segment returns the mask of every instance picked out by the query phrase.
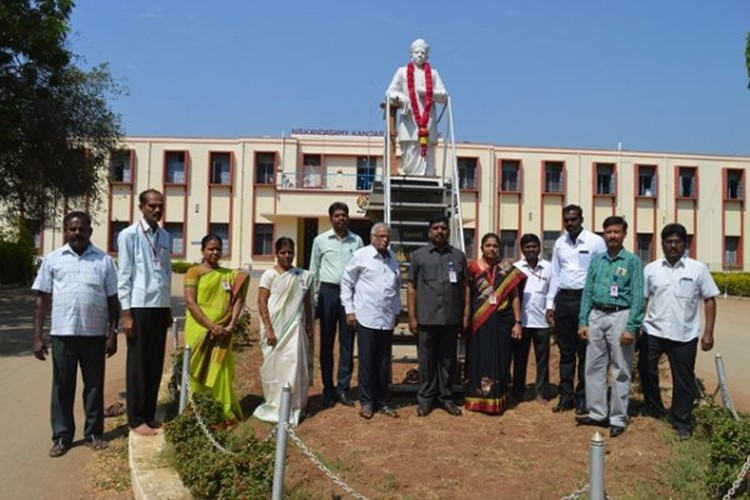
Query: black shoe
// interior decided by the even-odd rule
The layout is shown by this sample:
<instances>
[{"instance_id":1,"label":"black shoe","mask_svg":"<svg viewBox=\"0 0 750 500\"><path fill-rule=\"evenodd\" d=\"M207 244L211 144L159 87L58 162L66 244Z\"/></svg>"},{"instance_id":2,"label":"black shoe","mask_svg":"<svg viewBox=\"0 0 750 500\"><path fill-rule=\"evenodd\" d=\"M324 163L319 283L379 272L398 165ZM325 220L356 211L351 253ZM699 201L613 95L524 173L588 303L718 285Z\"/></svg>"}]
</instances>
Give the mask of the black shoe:
<instances>
[{"instance_id":1,"label":"black shoe","mask_svg":"<svg viewBox=\"0 0 750 500\"><path fill-rule=\"evenodd\" d=\"M692 438L692 431L688 430L678 430L677 429L676 434L677 439L682 441L684 440L688 440Z\"/></svg>"},{"instance_id":2,"label":"black shoe","mask_svg":"<svg viewBox=\"0 0 750 500\"><path fill-rule=\"evenodd\" d=\"M458 416L462 415L462 412L460 408L451 401L447 401L442 403L442 405L443 409L453 416Z\"/></svg>"},{"instance_id":3,"label":"black shoe","mask_svg":"<svg viewBox=\"0 0 750 500\"><path fill-rule=\"evenodd\" d=\"M63 456L70 450L71 446L71 442L63 438L55 440L53 447L49 451L49 456L54 458Z\"/></svg>"},{"instance_id":4,"label":"black shoe","mask_svg":"<svg viewBox=\"0 0 750 500\"><path fill-rule=\"evenodd\" d=\"M369 407L362 407L359 412L359 415L363 418L367 420L368 420L372 419L373 415L373 410Z\"/></svg>"},{"instance_id":5,"label":"black shoe","mask_svg":"<svg viewBox=\"0 0 750 500\"><path fill-rule=\"evenodd\" d=\"M559 401L552 409L552 411L556 413L561 412L563 412L571 410L574 408L574 403L569 401Z\"/></svg>"},{"instance_id":6,"label":"black shoe","mask_svg":"<svg viewBox=\"0 0 750 500\"><path fill-rule=\"evenodd\" d=\"M355 406L354 402L348 393L339 393L338 396L339 401L344 405L349 407L353 407Z\"/></svg>"},{"instance_id":7,"label":"black shoe","mask_svg":"<svg viewBox=\"0 0 750 500\"><path fill-rule=\"evenodd\" d=\"M417 415L420 417L426 417L432 410L433 409L431 404L426 404L420 403L417 409Z\"/></svg>"},{"instance_id":8,"label":"black shoe","mask_svg":"<svg viewBox=\"0 0 750 500\"><path fill-rule=\"evenodd\" d=\"M323 401L323 407L327 409L327 408L331 408L335 406L336 404L336 400L332 398L326 397L325 397Z\"/></svg>"},{"instance_id":9,"label":"black shoe","mask_svg":"<svg viewBox=\"0 0 750 500\"><path fill-rule=\"evenodd\" d=\"M610 428L610 436L611 438L615 438L621 435L625 432L626 428L627 427L623 426L612 425Z\"/></svg>"},{"instance_id":10,"label":"black shoe","mask_svg":"<svg viewBox=\"0 0 750 500\"><path fill-rule=\"evenodd\" d=\"M577 415L587 415L588 411L585 402L581 402L576 404L575 413Z\"/></svg>"},{"instance_id":11,"label":"black shoe","mask_svg":"<svg viewBox=\"0 0 750 500\"><path fill-rule=\"evenodd\" d=\"M584 417L576 417L576 424L579 425L591 426L608 427L609 425L609 419L598 420L587 416Z\"/></svg>"}]
</instances>

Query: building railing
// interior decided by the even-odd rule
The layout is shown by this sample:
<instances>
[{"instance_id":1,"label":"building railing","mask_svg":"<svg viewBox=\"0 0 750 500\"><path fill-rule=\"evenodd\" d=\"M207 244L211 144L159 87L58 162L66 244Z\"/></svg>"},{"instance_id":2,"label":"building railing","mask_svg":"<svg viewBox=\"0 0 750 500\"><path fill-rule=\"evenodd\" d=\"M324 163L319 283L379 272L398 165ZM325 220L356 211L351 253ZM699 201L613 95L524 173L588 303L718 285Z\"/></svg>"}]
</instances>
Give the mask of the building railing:
<instances>
[{"instance_id":1,"label":"building railing","mask_svg":"<svg viewBox=\"0 0 750 500\"><path fill-rule=\"evenodd\" d=\"M321 189L339 191L369 191L376 178L375 173L345 173L341 171L331 173L303 172L281 172L277 174L277 182L276 187L280 190L302 190L306 189L315 190Z\"/></svg>"}]
</instances>

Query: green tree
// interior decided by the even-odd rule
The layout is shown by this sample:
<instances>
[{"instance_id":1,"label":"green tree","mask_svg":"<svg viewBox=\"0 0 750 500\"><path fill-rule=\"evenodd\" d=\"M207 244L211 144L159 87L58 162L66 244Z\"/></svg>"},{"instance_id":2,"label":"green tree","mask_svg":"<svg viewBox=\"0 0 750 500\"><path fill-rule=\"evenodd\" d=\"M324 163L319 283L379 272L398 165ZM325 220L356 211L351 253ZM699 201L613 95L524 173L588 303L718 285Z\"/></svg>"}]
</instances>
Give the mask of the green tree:
<instances>
[{"instance_id":1,"label":"green tree","mask_svg":"<svg viewBox=\"0 0 750 500\"><path fill-rule=\"evenodd\" d=\"M749 31L746 38L746 49L745 53L746 59L746 66L748 74L748 88L750 88L750 31Z\"/></svg>"},{"instance_id":2,"label":"green tree","mask_svg":"<svg viewBox=\"0 0 750 500\"><path fill-rule=\"evenodd\" d=\"M121 94L106 65L83 69L79 58L68 49L69 16L74 5L73 0L5 0L0 3L0 179L0 201L5 215L11 218L51 220L61 207L60 199L86 197L90 203L99 202L105 165L110 151L116 147L122 134L119 116L111 111L108 100Z\"/></svg>"}]
</instances>

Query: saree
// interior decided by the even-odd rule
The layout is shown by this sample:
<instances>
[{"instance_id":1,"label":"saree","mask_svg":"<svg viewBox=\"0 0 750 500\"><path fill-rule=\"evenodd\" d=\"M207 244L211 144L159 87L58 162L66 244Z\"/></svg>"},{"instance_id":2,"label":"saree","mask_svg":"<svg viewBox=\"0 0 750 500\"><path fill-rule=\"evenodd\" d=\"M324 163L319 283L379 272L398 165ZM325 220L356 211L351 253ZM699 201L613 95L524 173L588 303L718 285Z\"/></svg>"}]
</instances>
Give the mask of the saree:
<instances>
[{"instance_id":1,"label":"saree","mask_svg":"<svg viewBox=\"0 0 750 500\"><path fill-rule=\"evenodd\" d=\"M229 420L241 420L243 416L239 401L232 387L235 369L235 362L232 350L233 334L220 339L215 339L208 335L208 330L193 317L189 310L186 310L185 336L187 345L191 346L192 352L189 370L192 390L196 393L209 392L221 404L225 417ZM197 265L189 269L185 277L184 288L196 288L196 301L202 312L213 322L219 325L226 325L230 322L233 308L237 301L244 302L249 284L249 276L244 273L219 267L203 274Z\"/></svg>"},{"instance_id":2,"label":"saree","mask_svg":"<svg viewBox=\"0 0 750 500\"><path fill-rule=\"evenodd\" d=\"M311 342L305 331L305 300L311 300L309 292L312 282L312 274L302 269L294 267L287 271L280 272L274 268L265 271L261 278L259 287L269 290L268 308L271 322L277 341L275 346L268 346L266 327L261 323L261 348L263 356L263 363L260 369L261 380L265 402L255 409L253 415L264 422L278 423L283 386L288 382L291 387L291 407L289 425L298 426L307 404L308 388L311 384L313 371L312 366L313 360Z\"/></svg>"},{"instance_id":3,"label":"saree","mask_svg":"<svg viewBox=\"0 0 750 500\"><path fill-rule=\"evenodd\" d=\"M465 390L465 408L470 411L500 415L508 408L507 396L510 379L511 345L511 332L515 319L513 314L511 298L513 291L525 277L522 271L514 267L506 272L496 264L484 270L477 261L471 261L468 266L468 270L471 287L471 300L472 328L467 342L466 361L467 380Z\"/></svg>"}]
</instances>

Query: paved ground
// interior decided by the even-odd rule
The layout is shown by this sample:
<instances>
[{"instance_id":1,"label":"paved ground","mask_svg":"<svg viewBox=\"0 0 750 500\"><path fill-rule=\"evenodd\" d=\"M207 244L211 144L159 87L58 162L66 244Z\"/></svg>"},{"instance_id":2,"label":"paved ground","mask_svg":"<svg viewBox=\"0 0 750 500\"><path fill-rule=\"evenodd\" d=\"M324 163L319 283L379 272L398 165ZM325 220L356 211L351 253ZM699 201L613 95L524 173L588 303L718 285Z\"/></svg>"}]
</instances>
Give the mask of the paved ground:
<instances>
[{"instance_id":1,"label":"paved ground","mask_svg":"<svg viewBox=\"0 0 750 500\"><path fill-rule=\"evenodd\" d=\"M49 396L51 377L51 361L41 362L33 358L30 348L31 326L33 322L34 295L29 291L21 289L0 289L0 377L3 381L0 397L0 425L3 445L0 451L0 491L3 499L47 499L60 498L62 488L67 499L87 498L84 477L86 465L93 452L82 446L75 447L62 459L50 459L46 454L51 445L49 419ZM750 385L741 382L750 379L750 341L748 337L748 310L750 299L719 299L715 349L709 353L698 353L698 373L711 393L716 386L714 355L720 352L725 360L731 394L737 408L750 413ZM108 361L107 370L105 403L115 402L124 387L124 370L125 346L121 339L120 352ZM181 315L183 310L179 297L173 297L175 315ZM172 290L181 291L182 276L176 276ZM76 421L82 424L81 403L77 401ZM79 426L77 440L83 430ZM258 284L255 275L252 283Z\"/></svg>"}]
</instances>

